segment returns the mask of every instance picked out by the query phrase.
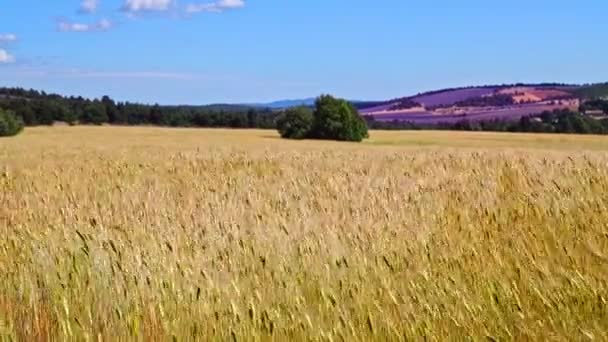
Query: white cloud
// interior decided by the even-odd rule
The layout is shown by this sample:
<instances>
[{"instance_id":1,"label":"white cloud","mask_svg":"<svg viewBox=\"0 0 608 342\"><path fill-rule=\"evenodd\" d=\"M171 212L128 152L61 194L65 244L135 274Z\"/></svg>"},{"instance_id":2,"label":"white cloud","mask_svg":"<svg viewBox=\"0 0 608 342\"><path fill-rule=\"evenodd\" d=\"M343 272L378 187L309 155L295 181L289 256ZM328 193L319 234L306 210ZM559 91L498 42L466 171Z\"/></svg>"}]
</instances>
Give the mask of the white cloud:
<instances>
[{"instance_id":1,"label":"white cloud","mask_svg":"<svg viewBox=\"0 0 608 342\"><path fill-rule=\"evenodd\" d=\"M186 12L191 14L195 13L204 12L221 12L228 9L232 9L241 8L245 6L245 0L219 0L214 2L209 3L189 4L186 7Z\"/></svg>"},{"instance_id":2,"label":"white cloud","mask_svg":"<svg viewBox=\"0 0 608 342\"><path fill-rule=\"evenodd\" d=\"M175 0L126 0L122 8L126 11L132 12L151 11L165 11L169 9L173 4Z\"/></svg>"},{"instance_id":3,"label":"white cloud","mask_svg":"<svg viewBox=\"0 0 608 342\"><path fill-rule=\"evenodd\" d=\"M17 36L14 34L0 34L0 43L13 42L17 40Z\"/></svg>"},{"instance_id":4,"label":"white cloud","mask_svg":"<svg viewBox=\"0 0 608 342\"><path fill-rule=\"evenodd\" d=\"M245 6L245 4L244 0L221 0L217 2L217 3L219 7L229 9L236 8L240 8Z\"/></svg>"},{"instance_id":5,"label":"white cloud","mask_svg":"<svg viewBox=\"0 0 608 342\"><path fill-rule=\"evenodd\" d=\"M109 30L112 26L112 22L106 19L103 19L95 23L88 24L72 22L67 20L60 20L58 23L58 29L63 32L86 32L105 31Z\"/></svg>"},{"instance_id":6,"label":"white cloud","mask_svg":"<svg viewBox=\"0 0 608 342\"><path fill-rule=\"evenodd\" d=\"M11 63L15 61L15 58L5 50L4 49L0 49L0 64L7 63Z\"/></svg>"},{"instance_id":7,"label":"white cloud","mask_svg":"<svg viewBox=\"0 0 608 342\"><path fill-rule=\"evenodd\" d=\"M96 12L97 9L99 4L99 0L82 0L80 8L80 12L85 13L92 13Z\"/></svg>"}]
</instances>

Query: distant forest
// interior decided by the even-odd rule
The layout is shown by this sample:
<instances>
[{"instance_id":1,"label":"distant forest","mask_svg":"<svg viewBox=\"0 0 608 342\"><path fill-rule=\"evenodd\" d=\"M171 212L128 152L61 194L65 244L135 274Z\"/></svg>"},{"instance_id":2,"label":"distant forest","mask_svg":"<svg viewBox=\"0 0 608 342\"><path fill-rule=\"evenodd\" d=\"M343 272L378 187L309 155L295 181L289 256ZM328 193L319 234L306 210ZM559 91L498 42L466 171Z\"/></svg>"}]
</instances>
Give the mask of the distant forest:
<instances>
[{"instance_id":1,"label":"distant forest","mask_svg":"<svg viewBox=\"0 0 608 342\"><path fill-rule=\"evenodd\" d=\"M148 105L125 102L116 102L107 96L98 99L92 100L81 97L64 97L59 95L36 91L17 88L0 88L0 108L14 112L17 116L21 117L27 126L44 125L51 125L55 122L65 122L71 124L88 124L99 125L103 124L126 125L153 125L179 127L216 127L239 128L275 128L275 119L278 114L270 109L233 105L187 106L172 106Z\"/></svg>"},{"instance_id":2,"label":"distant forest","mask_svg":"<svg viewBox=\"0 0 608 342\"><path fill-rule=\"evenodd\" d=\"M14 112L27 126L44 125L51 125L56 122L64 122L71 124L155 125L173 127L244 128L276 129L276 119L282 113L276 110L235 105L181 106L148 105L126 102L117 102L106 96L99 99L86 99L82 97L68 97L32 90L17 88L0 88L0 108ZM513 132L562 133L595 134L608 134L608 118L596 118L577 112L562 110L553 112L547 112L535 117L525 117L518 121L497 120L482 122L473 122L463 121L455 124L419 125L401 121L383 122L377 121L370 117L364 117L370 129L403 130L457 130ZM581 106L581 110L602 111L608 115L608 100L596 99L587 101ZM371 102L354 104L357 107L375 104ZM405 103L406 107L413 104Z\"/></svg>"}]
</instances>

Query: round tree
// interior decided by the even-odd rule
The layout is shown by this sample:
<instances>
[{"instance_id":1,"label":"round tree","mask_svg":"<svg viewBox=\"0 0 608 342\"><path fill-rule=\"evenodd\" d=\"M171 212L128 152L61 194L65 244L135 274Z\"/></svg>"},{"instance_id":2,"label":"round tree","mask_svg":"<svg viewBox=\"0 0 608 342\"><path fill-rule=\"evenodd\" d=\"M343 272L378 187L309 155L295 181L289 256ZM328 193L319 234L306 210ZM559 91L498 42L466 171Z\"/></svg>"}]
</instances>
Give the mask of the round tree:
<instances>
[{"instance_id":1,"label":"round tree","mask_svg":"<svg viewBox=\"0 0 608 342\"><path fill-rule=\"evenodd\" d=\"M367 125L353 105L346 101L341 99L337 99L328 95L322 95L316 100L315 107L313 125L310 134L312 138L345 141L352 141L359 142L368 137L368 129Z\"/></svg>"}]
</instances>

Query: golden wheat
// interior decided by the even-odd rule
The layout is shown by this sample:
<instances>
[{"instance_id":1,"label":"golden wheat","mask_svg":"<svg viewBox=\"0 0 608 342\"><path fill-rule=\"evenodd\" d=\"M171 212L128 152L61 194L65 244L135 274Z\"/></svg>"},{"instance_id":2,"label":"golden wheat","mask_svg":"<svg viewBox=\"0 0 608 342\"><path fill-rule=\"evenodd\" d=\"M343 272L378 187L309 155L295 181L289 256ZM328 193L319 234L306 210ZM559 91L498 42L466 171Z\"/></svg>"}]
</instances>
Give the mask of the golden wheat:
<instances>
[{"instance_id":1,"label":"golden wheat","mask_svg":"<svg viewBox=\"0 0 608 342\"><path fill-rule=\"evenodd\" d=\"M0 336L17 340L326 340L330 341L407 340L608 340L608 157L604 138L507 135L484 135L489 147L479 146L479 135L440 133L374 133L367 145L278 140L273 132L248 131L175 130L151 128L28 128L21 137L0 140ZM446 142L441 146L422 147L416 141ZM549 149L553 146L578 146L581 151ZM406 146L395 146L394 141L410 141ZM522 149L525 138L534 149Z\"/></svg>"}]
</instances>

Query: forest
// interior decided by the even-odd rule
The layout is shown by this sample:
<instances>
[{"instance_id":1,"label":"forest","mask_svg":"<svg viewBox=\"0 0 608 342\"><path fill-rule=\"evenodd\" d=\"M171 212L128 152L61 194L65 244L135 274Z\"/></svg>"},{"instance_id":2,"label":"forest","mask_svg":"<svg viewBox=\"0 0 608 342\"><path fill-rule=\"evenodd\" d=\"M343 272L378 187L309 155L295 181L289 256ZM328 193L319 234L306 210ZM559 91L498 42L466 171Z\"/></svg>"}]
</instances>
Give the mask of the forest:
<instances>
[{"instance_id":1,"label":"forest","mask_svg":"<svg viewBox=\"0 0 608 342\"><path fill-rule=\"evenodd\" d=\"M0 109L9 110L13 112L22 119L27 126L44 125L51 125L55 122L64 122L70 124L87 124L100 125L104 124L123 125L153 125L179 127L219 127L242 128L274 128L276 114L271 109L232 105L190 106L173 106L149 105L126 102L117 102L107 96L93 100L80 97L68 97L32 90L27 90L19 88L0 88Z\"/></svg>"}]
</instances>

